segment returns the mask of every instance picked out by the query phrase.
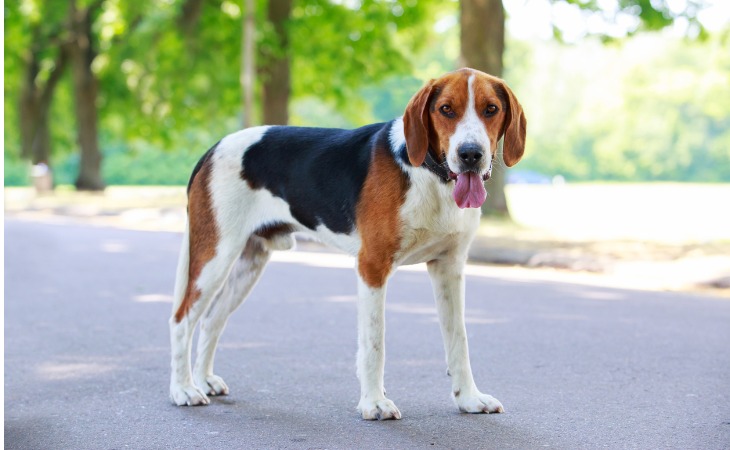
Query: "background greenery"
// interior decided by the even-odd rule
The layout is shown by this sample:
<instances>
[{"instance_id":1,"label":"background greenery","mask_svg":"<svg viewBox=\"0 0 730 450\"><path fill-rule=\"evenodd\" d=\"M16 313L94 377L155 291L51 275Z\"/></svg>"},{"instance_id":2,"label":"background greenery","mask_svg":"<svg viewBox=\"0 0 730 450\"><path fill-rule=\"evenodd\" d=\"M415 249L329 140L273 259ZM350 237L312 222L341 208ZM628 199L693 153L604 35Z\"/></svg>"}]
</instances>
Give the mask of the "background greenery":
<instances>
[{"instance_id":1,"label":"background greenery","mask_svg":"<svg viewBox=\"0 0 730 450\"><path fill-rule=\"evenodd\" d=\"M730 31L726 29L692 42L666 33L648 33L607 44L591 37L572 45L550 41L525 41L507 37L504 75L522 102L528 118L528 149L520 167L551 176L559 174L569 180L730 182ZM241 127L239 85L241 9L235 1L208 1L202 12L199 31L192 40L175 27L176 1L155 1L137 10L121 1L107 0L103 14L95 23L100 52L92 66L104 88L99 95L100 144L104 155L103 174L106 184L184 185L197 158L222 136ZM342 2L319 1L295 4L291 26L293 61L291 123L297 125L352 127L399 116L413 93L429 78L459 66L457 2L385 2L362 2L371 9L361 16L350 15ZM30 20L34 2L22 1L5 4L5 185L26 185L29 180L29 163L21 159L17 104L22 76L22 47L28 40L22 20ZM53 166L57 184L72 183L80 162L76 150L70 75L65 74L52 104ZM271 45L267 27L257 29L262 48ZM348 59L332 57L344 44ZM120 43L114 40L134 27L134 33ZM412 5L406 12L391 9L400 5ZM373 23L387 23L383 30ZM133 19L143 12L142 22ZM334 70L344 64L349 70Z\"/></svg>"}]
</instances>

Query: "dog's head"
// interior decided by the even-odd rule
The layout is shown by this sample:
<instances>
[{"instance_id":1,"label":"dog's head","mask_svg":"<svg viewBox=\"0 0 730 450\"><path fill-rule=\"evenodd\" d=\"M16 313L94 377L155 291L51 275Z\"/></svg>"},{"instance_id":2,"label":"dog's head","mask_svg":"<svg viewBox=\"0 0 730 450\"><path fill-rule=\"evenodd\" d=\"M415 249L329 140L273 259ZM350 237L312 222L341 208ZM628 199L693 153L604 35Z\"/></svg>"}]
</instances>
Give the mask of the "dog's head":
<instances>
[{"instance_id":1,"label":"dog's head","mask_svg":"<svg viewBox=\"0 0 730 450\"><path fill-rule=\"evenodd\" d=\"M489 178L499 139L504 138L503 157L505 164L511 167L520 160L524 152L526 132L526 120L521 106L511 90L503 80L476 70L465 68L447 74L426 84L410 101L403 116L404 130L408 157L413 167L422 165L430 149L437 162L445 165L456 182L453 196L460 207L479 207L487 196L481 181Z\"/></svg>"}]
</instances>

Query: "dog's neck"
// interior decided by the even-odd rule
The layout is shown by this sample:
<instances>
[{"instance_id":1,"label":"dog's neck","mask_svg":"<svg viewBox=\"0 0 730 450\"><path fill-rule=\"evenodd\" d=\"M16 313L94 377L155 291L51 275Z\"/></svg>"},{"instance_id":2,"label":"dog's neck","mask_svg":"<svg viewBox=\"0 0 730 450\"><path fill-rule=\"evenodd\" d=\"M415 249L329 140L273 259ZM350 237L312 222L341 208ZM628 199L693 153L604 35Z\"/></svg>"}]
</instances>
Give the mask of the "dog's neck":
<instances>
[{"instance_id":1,"label":"dog's neck","mask_svg":"<svg viewBox=\"0 0 730 450\"><path fill-rule=\"evenodd\" d=\"M432 156L433 149L429 147L429 150L426 155L425 159L423 163L423 167L424 167L439 177L443 182L448 183L456 179L455 175L446 167L445 167L444 163L440 163Z\"/></svg>"},{"instance_id":2,"label":"dog's neck","mask_svg":"<svg viewBox=\"0 0 730 450\"><path fill-rule=\"evenodd\" d=\"M393 155L399 164L403 167L414 168L408 157L402 116L392 121L390 126L389 141ZM443 183L449 183L455 179L448 168L438 161L434 156L434 150L430 148L421 167L428 170L437 176Z\"/></svg>"}]
</instances>

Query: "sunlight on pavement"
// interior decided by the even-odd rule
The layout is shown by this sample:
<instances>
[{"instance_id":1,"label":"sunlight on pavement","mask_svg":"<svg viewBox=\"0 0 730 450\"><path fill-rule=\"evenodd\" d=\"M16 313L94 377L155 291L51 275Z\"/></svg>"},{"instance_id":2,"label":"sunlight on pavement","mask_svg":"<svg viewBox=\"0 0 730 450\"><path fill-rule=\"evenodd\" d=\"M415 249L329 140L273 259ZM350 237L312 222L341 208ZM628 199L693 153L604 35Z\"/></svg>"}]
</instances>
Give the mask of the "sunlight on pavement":
<instances>
[{"instance_id":1,"label":"sunlight on pavement","mask_svg":"<svg viewBox=\"0 0 730 450\"><path fill-rule=\"evenodd\" d=\"M109 364L93 363L43 363L37 369L39 377L48 380L67 380L72 379L87 378L107 373L116 369L117 367Z\"/></svg>"},{"instance_id":2,"label":"sunlight on pavement","mask_svg":"<svg viewBox=\"0 0 730 450\"><path fill-rule=\"evenodd\" d=\"M133 301L141 303L154 303L158 302L167 303L172 303L173 299L172 295L164 294L145 294L141 295L137 295L133 297Z\"/></svg>"},{"instance_id":3,"label":"sunlight on pavement","mask_svg":"<svg viewBox=\"0 0 730 450\"><path fill-rule=\"evenodd\" d=\"M653 290L676 290L686 288L691 275L696 275L699 281L709 274L705 271L697 272L693 270L688 273L689 268L680 266L676 269L684 272L682 276L667 277L663 267L658 270L650 270L657 266L626 268L619 266L611 272L600 274L584 272L573 272L547 268L528 268L513 266L503 266L467 264L465 271L466 277L480 277L525 283L544 282L567 283L589 286L624 289ZM345 254L318 252L294 251L275 252L272 257L272 262L299 264L319 268L355 269L355 259ZM399 272L427 272L426 265L422 263L414 265L398 267ZM621 296L601 292L590 294L592 299L601 300L620 300ZM349 301L345 299L333 299L329 301ZM668 262L669 267L674 263Z\"/></svg>"},{"instance_id":4,"label":"sunlight on pavement","mask_svg":"<svg viewBox=\"0 0 730 450\"><path fill-rule=\"evenodd\" d=\"M548 186L536 185L508 185L507 190L510 209L515 221L524 226L545 230L565 239L580 240L631 239L672 242L730 240L730 215L722 206L730 196L730 184L683 184L679 183L631 184L586 184Z\"/></svg>"},{"instance_id":5,"label":"sunlight on pavement","mask_svg":"<svg viewBox=\"0 0 730 450\"><path fill-rule=\"evenodd\" d=\"M101 244L101 251L108 253L125 253L129 252L129 248L127 244L122 242L116 241L106 241Z\"/></svg>"}]
</instances>

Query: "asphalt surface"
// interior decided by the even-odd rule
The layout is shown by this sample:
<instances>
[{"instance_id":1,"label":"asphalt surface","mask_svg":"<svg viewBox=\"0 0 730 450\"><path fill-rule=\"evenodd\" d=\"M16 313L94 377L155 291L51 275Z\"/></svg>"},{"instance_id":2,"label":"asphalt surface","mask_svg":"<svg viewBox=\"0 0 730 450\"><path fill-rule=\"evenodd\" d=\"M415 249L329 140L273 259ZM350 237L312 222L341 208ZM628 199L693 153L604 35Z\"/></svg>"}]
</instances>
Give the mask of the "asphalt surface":
<instances>
[{"instance_id":1,"label":"asphalt surface","mask_svg":"<svg viewBox=\"0 0 730 450\"><path fill-rule=\"evenodd\" d=\"M423 271L401 271L390 282L387 312L386 389L403 414L402 421L365 422L357 415L358 385L355 375L356 327L355 280L352 270L333 264L320 264L323 254L308 254L272 262L246 304L232 317L219 348L216 369L232 390L230 396L215 398L208 407L175 407L168 401L169 347L167 326L180 234L36 223L8 219L5 225L5 447L10 449L157 448L427 448L532 449L649 448L730 449L730 300L695 295L622 290L531 280L514 281L490 275L467 277L467 320L473 369L479 388L501 400L507 413L496 415L461 415L449 399L450 387L428 277Z\"/></svg>"}]
</instances>

